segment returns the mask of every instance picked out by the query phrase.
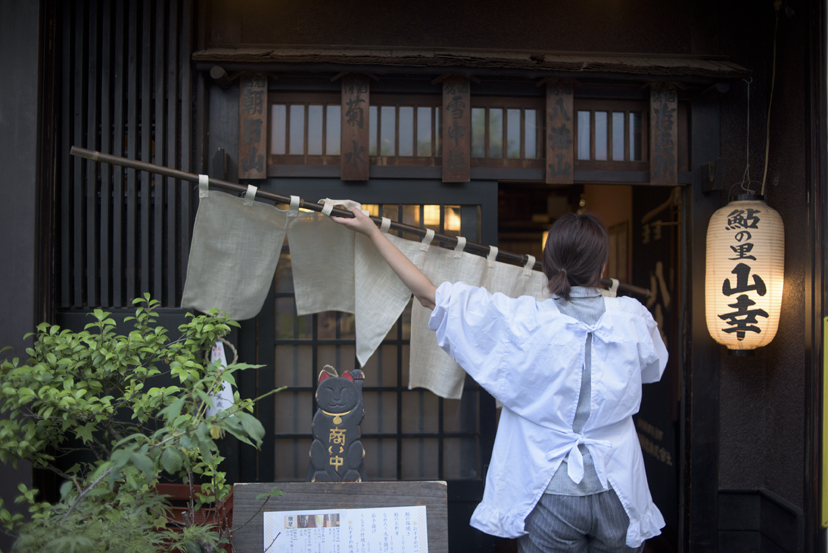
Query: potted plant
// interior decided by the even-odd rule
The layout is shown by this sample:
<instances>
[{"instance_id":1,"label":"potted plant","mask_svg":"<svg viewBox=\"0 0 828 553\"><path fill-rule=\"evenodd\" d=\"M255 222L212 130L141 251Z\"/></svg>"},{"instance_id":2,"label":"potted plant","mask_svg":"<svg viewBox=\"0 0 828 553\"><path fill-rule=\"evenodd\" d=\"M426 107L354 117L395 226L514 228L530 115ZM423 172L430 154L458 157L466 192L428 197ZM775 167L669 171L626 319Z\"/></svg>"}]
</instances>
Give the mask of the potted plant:
<instances>
[{"instance_id":1,"label":"potted plant","mask_svg":"<svg viewBox=\"0 0 828 553\"><path fill-rule=\"evenodd\" d=\"M12 550L26 553L38 551L98 551L149 552L160 551L210 552L231 541L224 507L231 490L220 467L221 460L215 440L224 432L259 448L265 429L252 414L255 400L241 399L236 391L234 406L208 417L214 395L225 385L235 385L234 373L255 367L241 363L225 367L205 360L204 353L235 324L218 312L195 316L179 328L181 336L171 341L163 327L155 326L158 302L147 296L136 301L134 328L127 334L118 334L109 313L96 309L84 331L77 333L44 323L38 326L27 360L11 359L0 363L0 408L5 418L0 421L0 459L5 463L29 460L33 467L52 471L62 479L59 502L39 502L35 492L21 484L18 500L29 504L30 520L0 508L0 521L5 531L19 536ZM164 476L185 482L189 492L185 507L176 515L157 487ZM210 522L199 524L206 505L214 510ZM66 467L65 457L70 454L79 460Z\"/></svg>"}]
</instances>

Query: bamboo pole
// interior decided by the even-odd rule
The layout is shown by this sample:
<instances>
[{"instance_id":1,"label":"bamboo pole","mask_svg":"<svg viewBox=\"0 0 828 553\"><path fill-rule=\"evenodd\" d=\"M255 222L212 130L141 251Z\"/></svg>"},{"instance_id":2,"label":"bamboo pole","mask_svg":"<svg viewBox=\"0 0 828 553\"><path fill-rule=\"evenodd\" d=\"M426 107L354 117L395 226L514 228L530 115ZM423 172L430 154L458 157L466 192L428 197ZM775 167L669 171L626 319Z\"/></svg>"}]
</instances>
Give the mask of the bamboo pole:
<instances>
[{"instance_id":1,"label":"bamboo pole","mask_svg":"<svg viewBox=\"0 0 828 553\"><path fill-rule=\"evenodd\" d=\"M82 148L73 145L70 150L71 155L99 162L126 167L193 183L198 183L199 179L198 175L166 167ZM210 187L236 193L243 193L247 190L246 186L217 179L210 178ZM620 282L617 291L627 294L647 298L650 294L649 290ZM259 189L255 199L265 199L283 204L290 204L290 197ZM423 237L426 233L426 229L395 222L391 222L391 229L414 234ZM508 252L498 251L497 260L523 265L528 257ZM464 251L471 251L484 255L489 254L489 246L467 241ZM324 206L301 198L299 207L320 213ZM435 234L434 239L441 242L456 245L458 240L454 237ZM342 217L354 217L350 211L334 208L331 214ZM611 285L610 279L602 279L600 284L608 289ZM382 222L381 218L371 217L372 221L379 226ZM533 269L542 270L541 263L537 260Z\"/></svg>"}]
</instances>

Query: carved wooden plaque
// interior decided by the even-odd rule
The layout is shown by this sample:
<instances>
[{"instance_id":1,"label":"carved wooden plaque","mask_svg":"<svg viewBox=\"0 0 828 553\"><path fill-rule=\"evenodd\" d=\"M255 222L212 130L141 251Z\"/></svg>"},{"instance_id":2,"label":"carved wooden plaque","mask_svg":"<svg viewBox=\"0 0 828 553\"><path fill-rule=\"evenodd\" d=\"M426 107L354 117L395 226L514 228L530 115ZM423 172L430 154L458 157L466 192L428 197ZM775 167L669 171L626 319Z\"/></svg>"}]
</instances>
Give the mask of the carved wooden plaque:
<instances>
[{"instance_id":1,"label":"carved wooden plaque","mask_svg":"<svg viewBox=\"0 0 828 553\"><path fill-rule=\"evenodd\" d=\"M546 94L546 130L547 134L546 163L546 183L565 184L572 184L574 176L574 147L573 132L575 115L573 109L573 83L557 81L547 83Z\"/></svg>"},{"instance_id":2,"label":"carved wooden plaque","mask_svg":"<svg viewBox=\"0 0 828 553\"><path fill-rule=\"evenodd\" d=\"M361 75L349 74L342 78L341 109L341 179L345 181L364 181L369 179L369 87L368 77Z\"/></svg>"},{"instance_id":3,"label":"carved wooden plaque","mask_svg":"<svg viewBox=\"0 0 828 553\"><path fill-rule=\"evenodd\" d=\"M442 128L442 182L470 182L471 142L471 120L470 87L468 79L461 77L449 77L443 81Z\"/></svg>"},{"instance_id":4,"label":"carved wooden plaque","mask_svg":"<svg viewBox=\"0 0 828 553\"><path fill-rule=\"evenodd\" d=\"M678 141L677 124L678 113L677 108L677 94L674 86L663 84L653 85L651 90L650 107L650 183L661 185L676 185L678 169L677 158L677 145Z\"/></svg>"},{"instance_id":5,"label":"carved wooden plaque","mask_svg":"<svg viewBox=\"0 0 828 553\"><path fill-rule=\"evenodd\" d=\"M240 81L239 112L239 119L240 125L238 166L240 179L266 179L267 139L267 115L268 111L267 98L267 77L260 74L250 74L242 77Z\"/></svg>"}]
</instances>

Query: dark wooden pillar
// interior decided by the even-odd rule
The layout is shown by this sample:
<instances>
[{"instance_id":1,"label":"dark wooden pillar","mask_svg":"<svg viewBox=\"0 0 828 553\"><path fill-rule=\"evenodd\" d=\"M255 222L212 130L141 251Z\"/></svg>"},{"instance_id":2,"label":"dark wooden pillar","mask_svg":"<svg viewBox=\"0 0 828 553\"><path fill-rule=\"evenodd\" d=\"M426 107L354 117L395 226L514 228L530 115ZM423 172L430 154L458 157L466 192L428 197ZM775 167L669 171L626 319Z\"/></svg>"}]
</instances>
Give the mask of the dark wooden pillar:
<instances>
[{"instance_id":1,"label":"dark wooden pillar","mask_svg":"<svg viewBox=\"0 0 828 553\"><path fill-rule=\"evenodd\" d=\"M678 185L678 171L677 152L678 137L677 128L677 94L674 86L660 83L652 86L650 98L650 183L658 185Z\"/></svg>"},{"instance_id":2,"label":"dark wooden pillar","mask_svg":"<svg viewBox=\"0 0 828 553\"><path fill-rule=\"evenodd\" d=\"M681 335L685 336L680 354L684 367L682 394L682 443L680 448L683 452L680 494L680 533L684 540L684 551L700 552L716 552L718 547L719 429L720 349L707 330L705 315L705 260L707 224L711 216L721 206L718 192L708 193L703 190L702 165L717 158L719 154L719 105L716 99L695 99L691 107L691 119L694 123L692 141L692 187L684 189L683 219L690 224L683 225L682 246L682 273L687 280L682 288L688 296L682 298L683 311Z\"/></svg>"}]
</instances>

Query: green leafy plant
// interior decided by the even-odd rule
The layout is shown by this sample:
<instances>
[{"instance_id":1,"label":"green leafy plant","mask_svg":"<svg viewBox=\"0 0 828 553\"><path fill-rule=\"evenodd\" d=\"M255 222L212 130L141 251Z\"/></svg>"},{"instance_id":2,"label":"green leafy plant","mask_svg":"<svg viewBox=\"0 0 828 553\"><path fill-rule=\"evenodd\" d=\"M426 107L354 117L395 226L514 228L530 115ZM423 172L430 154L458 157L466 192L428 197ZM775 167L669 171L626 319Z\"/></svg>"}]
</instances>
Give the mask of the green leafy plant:
<instances>
[{"instance_id":1,"label":"green leafy plant","mask_svg":"<svg viewBox=\"0 0 828 553\"><path fill-rule=\"evenodd\" d=\"M255 400L241 399L236 391L234 406L208 417L208 408L214 407L212 397L225 385L235 385L235 372L257 367L241 363L225 367L205 361L205 354L216 340L238 325L218 312L195 316L178 328L182 336L171 341L163 327L156 326L158 302L147 296L135 301L134 329L125 335L117 334L109 313L96 309L84 331L77 333L44 323L38 326L25 363L16 358L0 363L0 408L5 418L0 421L0 461L14 464L24 458L35 467L50 470L64 480L57 504L37 501L36 492L21 485L17 501L29 504L30 521L0 508L0 524L6 532L20 535L13 549L24 553L39 551L162 551L209 552L232 540L226 525L205 526L196 524L194 514L207 504L221 506L231 490L220 467L222 459L215 440L225 432L248 444L260 447L265 428L252 414ZM164 474L190 484L190 499L183 523L172 519L168 504L154 490ZM89 458L65 468L64 456L82 453Z\"/></svg>"}]
</instances>

